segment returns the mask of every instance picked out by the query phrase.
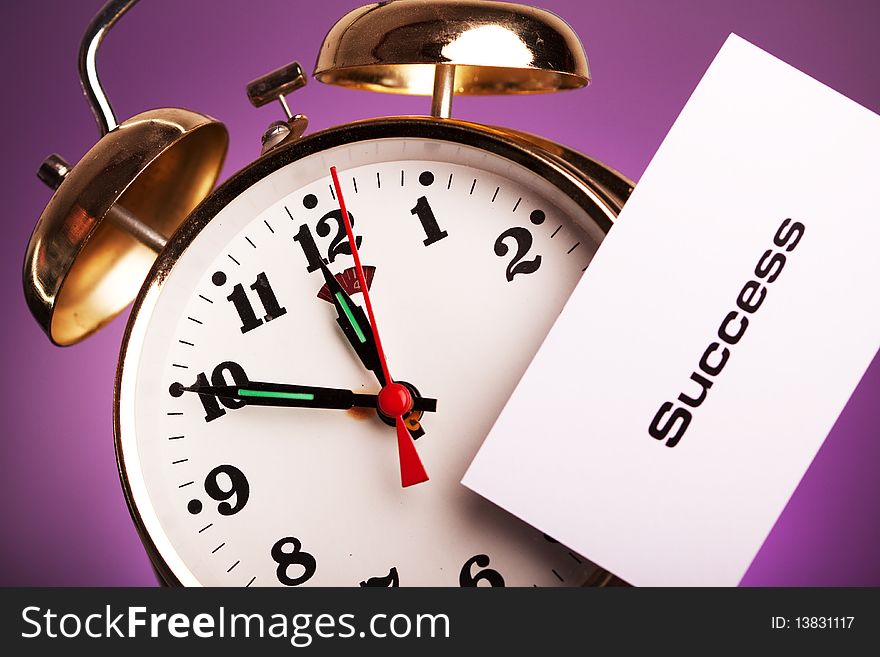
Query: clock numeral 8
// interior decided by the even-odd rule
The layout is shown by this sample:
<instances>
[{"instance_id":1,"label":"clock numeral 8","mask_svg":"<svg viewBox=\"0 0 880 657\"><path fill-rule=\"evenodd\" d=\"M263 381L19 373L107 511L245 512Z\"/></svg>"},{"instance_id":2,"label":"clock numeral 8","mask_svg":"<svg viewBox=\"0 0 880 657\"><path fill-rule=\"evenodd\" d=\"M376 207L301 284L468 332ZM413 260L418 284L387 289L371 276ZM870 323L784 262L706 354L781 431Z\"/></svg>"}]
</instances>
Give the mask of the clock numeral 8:
<instances>
[{"instance_id":1,"label":"clock numeral 8","mask_svg":"<svg viewBox=\"0 0 880 657\"><path fill-rule=\"evenodd\" d=\"M350 247L347 241L347 235L341 211L337 209L326 214L317 222L316 231L320 237L328 237L331 232L330 222L335 220L336 228L336 233L329 246L327 258L322 257L308 224L302 224L293 239L300 244L307 261L307 272L312 272L318 270L322 261L325 265L334 262L338 255L352 255ZM362 236L355 236L356 247L361 248ZM350 223L354 227L354 217L349 211L348 215Z\"/></svg>"},{"instance_id":2,"label":"clock numeral 8","mask_svg":"<svg viewBox=\"0 0 880 657\"><path fill-rule=\"evenodd\" d=\"M512 282L514 277L519 274L531 274L538 270L543 259L540 254L531 260L521 261L529 251L533 242L532 234L526 228L514 227L503 232L496 240L494 246L494 253L501 258L508 254L509 248L505 242L509 238L513 238L516 244L517 250L513 258L508 265L506 271L507 282Z\"/></svg>"},{"instance_id":3,"label":"clock numeral 8","mask_svg":"<svg viewBox=\"0 0 880 657\"><path fill-rule=\"evenodd\" d=\"M460 587L478 587L480 580L485 580L492 587L504 587L505 583L501 574L497 571L486 567L490 564L490 558L484 554L479 554L472 557L466 561L461 570L459 578ZM474 574L471 570L475 564L483 569Z\"/></svg>"},{"instance_id":4,"label":"clock numeral 8","mask_svg":"<svg viewBox=\"0 0 880 657\"><path fill-rule=\"evenodd\" d=\"M279 582L286 586L297 586L309 580L316 572L316 560L312 555L302 550L301 542L296 537L287 537L281 539L274 544L271 550L271 556L278 565L276 572ZM291 566L302 566L303 572L296 577L290 577L288 571ZM285 550L285 546L292 546L292 550Z\"/></svg>"}]
</instances>

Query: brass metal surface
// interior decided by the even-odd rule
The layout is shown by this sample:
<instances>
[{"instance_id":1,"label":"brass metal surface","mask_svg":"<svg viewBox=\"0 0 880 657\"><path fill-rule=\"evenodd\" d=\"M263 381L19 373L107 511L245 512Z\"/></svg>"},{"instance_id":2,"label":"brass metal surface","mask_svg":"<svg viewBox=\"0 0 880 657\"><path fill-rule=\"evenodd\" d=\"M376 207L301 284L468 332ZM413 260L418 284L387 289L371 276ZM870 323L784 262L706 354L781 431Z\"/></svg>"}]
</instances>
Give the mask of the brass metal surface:
<instances>
[{"instance_id":1,"label":"brass metal surface","mask_svg":"<svg viewBox=\"0 0 880 657\"><path fill-rule=\"evenodd\" d=\"M369 90L418 95L433 95L436 65L455 65L454 93L468 95L541 93L582 87L590 82L588 61L580 40L567 23L551 12L519 4L473 0L395 0L356 8L337 22L324 39L313 74L321 82Z\"/></svg>"},{"instance_id":2,"label":"brass metal surface","mask_svg":"<svg viewBox=\"0 0 880 657\"><path fill-rule=\"evenodd\" d=\"M228 138L223 125L203 115L183 109L159 109L136 115L108 133L67 173L40 218L27 248L23 276L25 297L32 314L54 344L65 346L79 341L111 320L134 299L157 255L117 223L105 218L116 203L160 235L170 236L187 215L212 189L225 156Z\"/></svg>"}]
</instances>

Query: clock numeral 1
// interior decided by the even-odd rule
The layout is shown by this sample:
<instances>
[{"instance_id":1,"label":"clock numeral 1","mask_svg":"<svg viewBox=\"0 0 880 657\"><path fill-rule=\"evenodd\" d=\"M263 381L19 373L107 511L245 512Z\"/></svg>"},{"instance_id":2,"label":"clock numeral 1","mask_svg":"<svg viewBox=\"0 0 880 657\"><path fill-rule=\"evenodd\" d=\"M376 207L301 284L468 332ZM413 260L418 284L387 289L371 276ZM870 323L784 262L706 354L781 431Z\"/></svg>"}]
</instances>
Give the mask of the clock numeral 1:
<instances>
[{"instance_id":1,"label":"clock numeral 1","mask_svg":"<svg viewBox=\"0 0 880 657\"><path fill-rule=\"evenodd\" d=\"M204 372L198 374L194 386L223 386L230 385L226 378L226 374L232 377L234 383L238 385L246 385L249 381L247 376L240 364L230 361L225 361L216 366L212 372L210 383ZM198 396L205 412L205 421L210 422L225 415L226 411L223 407L230 409L239 409L246 403L241 400L218 398L206 393L199 393Z\"/></svg>"},{"instance_id":2,"label":"clock numeral 1","mask_svg":"<svg viewBox=\"0 0 880 657\"><path fill-rule=\"evenodd\" d=\"M280 306L265 273L261 272L250 287L257 294L265 312L263 319L258 318L247 294L242 284L235 284L232 293L226 298L234 305L242 324L240 329L242 333L247 333L263 324L286 314L286 309Z\"/></svg>"},{"instance_id":3,"label":"clock numeral 1","mask_svg":"<svg viewBox=\"0 0 880 657\"><path fill-rule=\"evenodd\" d=\"M472 557L466 561L461 570L459 579L461 587L474 587L478 586L480 581L485 580L492 587L504 587L505 583L501 574L497 571L486 567L490 564L490 558L484 554L479 554ZM474 574L471 570L475 564L483 569Z\"/></svg>"},{"instance_id":4,"label":"clock numeral 1","mask_svg":"<svg viewBox=\"0 0 880 657\"><path fill-rule=\"evenodd\" d=\"M271 549L271 556L278 565L276 572L277 577L280 583L286 586L297 586L307 581L315 574L317 566L315 558L309 553L302 551L302 546L300 540L294 537L285 537L276 542ZM291 578L289 571L290 566L298 566L302 568L302 572ZM286 550L288 546L293 549Z\"/></svg>"},{"instance_id":5,"label":"clock numeral 1","mask_svg":"<svg viewBox=\"0 0 880 657\"><path fill-rule=\"evenodd\" d=\"M427 238L422 242L426 247L437 242L448 236L448 234L445 230L441 230L426 197L422 196L418 200L415 206L411 210L411 214L416 215L421 223L422 227L425 232Z\"/></svg>"}]
</instances>

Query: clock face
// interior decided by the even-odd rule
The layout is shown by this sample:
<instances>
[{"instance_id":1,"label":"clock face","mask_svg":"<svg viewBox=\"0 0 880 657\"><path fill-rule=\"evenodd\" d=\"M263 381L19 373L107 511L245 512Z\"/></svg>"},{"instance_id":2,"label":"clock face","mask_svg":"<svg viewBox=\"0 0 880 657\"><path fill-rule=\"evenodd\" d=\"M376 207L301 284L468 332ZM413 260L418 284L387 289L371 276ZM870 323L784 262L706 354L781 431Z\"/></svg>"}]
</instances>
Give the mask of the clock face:
<instances>
[{"instance_id":1,"label":"clock face","mask_svg":"<svg viewBox=\"0 0 880 657\"><path fill-rule=\"evenodd\" d=\"M582 208L535 172L500 156L465 144L418 138L383 138L352 142L297 159L262 177L226 203L147 290L130 330L121 373L118 406L118 448L130 500L160 558L181 583L225 586L312 585L550 586L582 584L595 569L591 563L460 485L461 477L596 250L601 234ZM336 320L341 316L320 264L325 263L355 305L364 305L328 167L336 165L354 229L391 375L436 402L436 411L408 418L429 482L401 488L396 432L369 407L344 410L261 406L185 389L212 385L244 388L252 381L343 389L373 395L381 389L375 374L364 367ZM546 417L547 431L566 431L578 420L576 408L568 416Z\"/></svg>"}]
</instances>

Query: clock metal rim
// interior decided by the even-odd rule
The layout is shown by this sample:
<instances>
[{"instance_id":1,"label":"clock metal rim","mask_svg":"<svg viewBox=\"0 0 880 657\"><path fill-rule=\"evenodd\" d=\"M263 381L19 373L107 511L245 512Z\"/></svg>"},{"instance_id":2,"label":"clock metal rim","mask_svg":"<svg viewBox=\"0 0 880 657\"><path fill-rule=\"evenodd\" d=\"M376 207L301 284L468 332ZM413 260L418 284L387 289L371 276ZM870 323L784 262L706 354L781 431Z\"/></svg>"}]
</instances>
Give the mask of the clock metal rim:
<instances>
[{"instance_id":1,"label":"clock metal rim","mask_svg":"<svg viewBox=\"0 0 880 657\"><path fill-rule=\"evenodd\" d=\"M621 207L605 194L592 189L587 181L591 179L567 164L564 159L547 151L527 139L526 135L457 120L426 117L390 117L360 121L324 130L271 151L234 174L199 205L179 227L153 265L133 305L121 345L114 388L113 429L118 471L128 509L143 544L160 579L167 585L202 585L191 572L182 573L183 578L171 567L145 524L129 479L136 476L141 489L147 489L140 472L133 472L127 467L122 429L123 420L130 427L134 422L133 393L128 393L126 408L122 407L123 389L133 388L136 378L136 365L142 349L143 336L166 278L178 260L202 230L226 205L264 177L297 160L340 145L385 138L423 138L459 143L486 150L525 167L557 187L587 212L602 235L608 232ZM622 186L632 185L628 180L620 176Z\"/></svg>"}]
</instances>

